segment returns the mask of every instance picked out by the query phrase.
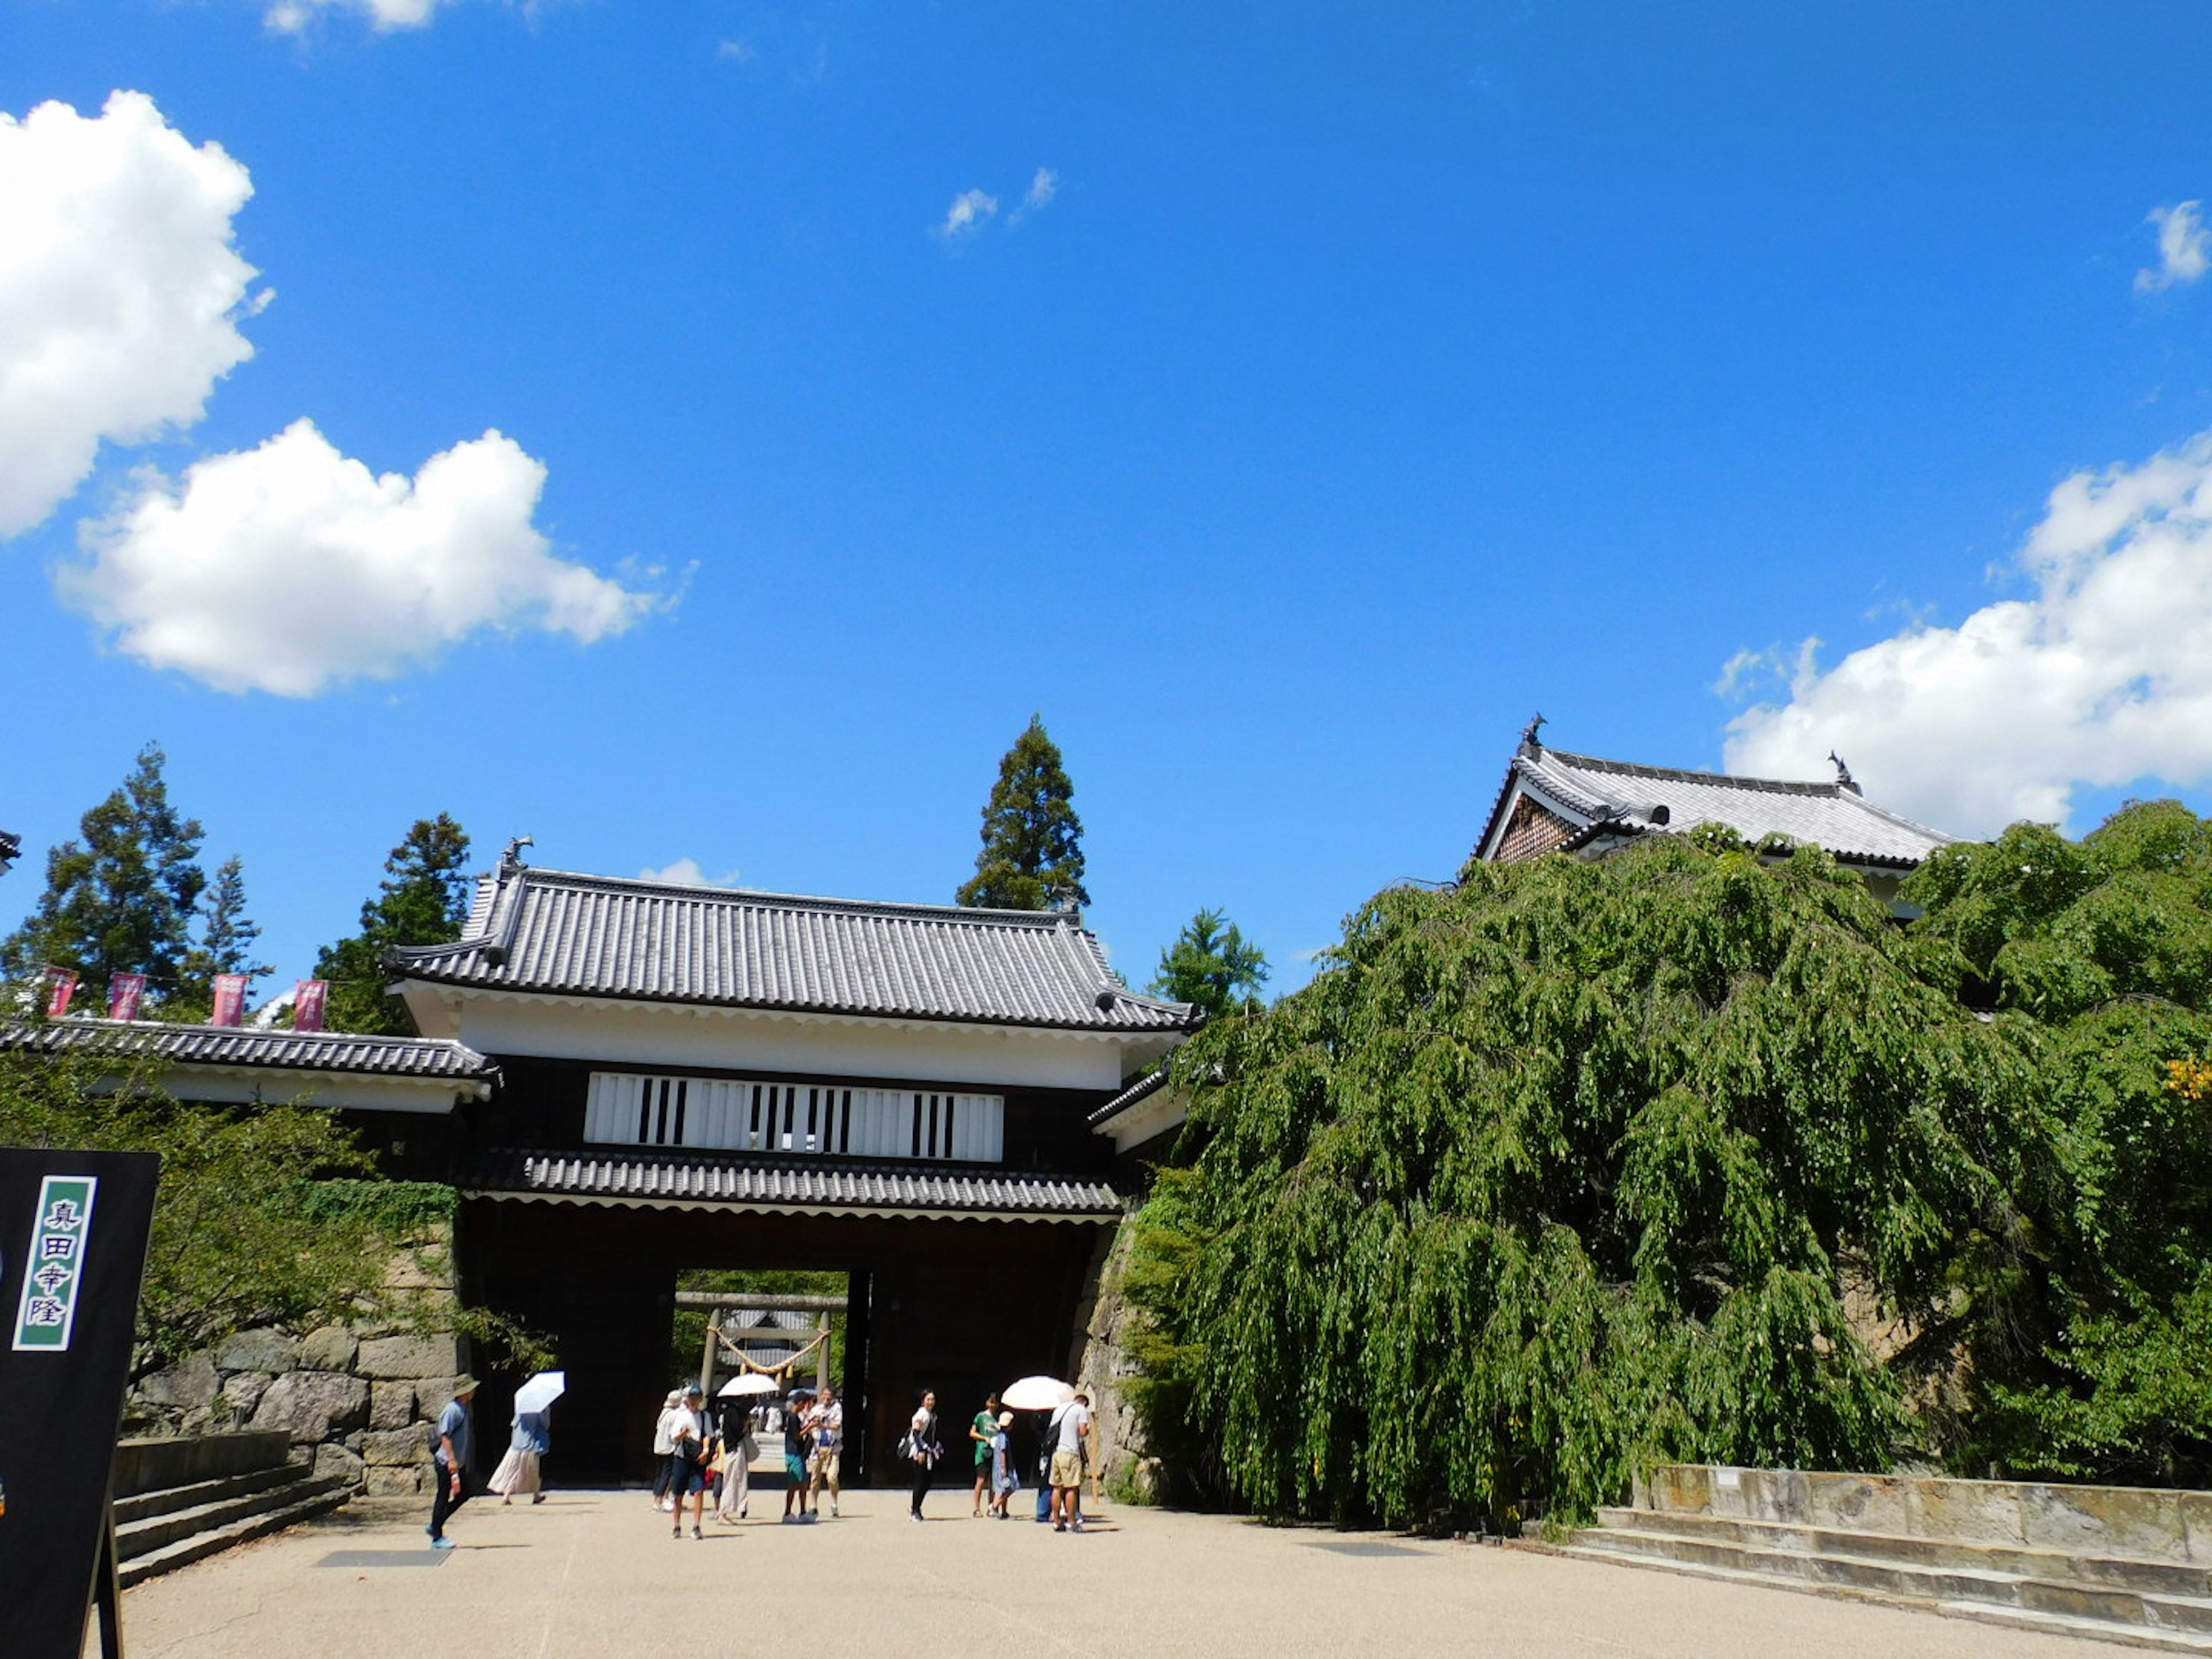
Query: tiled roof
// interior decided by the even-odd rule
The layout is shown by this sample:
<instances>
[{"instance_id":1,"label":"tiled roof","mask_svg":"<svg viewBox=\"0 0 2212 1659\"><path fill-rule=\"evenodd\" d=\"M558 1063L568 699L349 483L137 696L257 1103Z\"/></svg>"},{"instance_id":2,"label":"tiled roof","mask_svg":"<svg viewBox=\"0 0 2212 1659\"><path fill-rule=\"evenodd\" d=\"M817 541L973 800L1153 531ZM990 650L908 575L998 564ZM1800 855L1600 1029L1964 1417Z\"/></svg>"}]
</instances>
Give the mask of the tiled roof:
<instances>
[{"instance_id":1,"label":"tiled roof","mask_svg":"<svg viewBox=\"0 0 2212 1659\"><path fill-rule=\"evenodd\" d=\"M1517 782L1524 791L1586 827L1568 845L1570 849L1607 836L1634 836L1655 830L1681 833L1707 822L1724 824L1753 842L1777 834L1822 848L1847 862L1910 868L1955 838L1869 802L1850 782L1776 781L1640 765L1525 745L1513 764L1479 846L1489 846Z\"/></svg>"},{"instance_id":2,"label":"tiled roof","mask_svg":"<svg viewBox=\"0 0 2212 1659\"><path fill-rule=\"evenodd\" d=\"M416 981L496 989L655 1001L1107 1031L1173 1033L1194 1029L1203 1018L1191 1005L1164 1002L1128 992L1108 966L1096 939L1069 913L988 910L828 899L605 878L514 866L507 875L489 877L478 905L482 932L449 945L397 949L386 957L395 973Z\"/></svg>"},{"instance_id":3,"label":"tiled roof","mask_svg":"<svg viewBox=\"0 0 2212 1659\"><path fill-rule=\"evenodd\" d=\"M973 1170L779 1162L691 1154L592 1149L570 1152L497 1151L481 1159L461 1184L470 1194L586 1200L648 1206L720 1205L753 1209L1030 1217L1113 1217L1121 1213L1121 1200L1109 1184L1091 1179L992 1168Z\"/></svg>"},{"instance_id":4,"label":"tiled roof","mask_svg":"<svg viewBox=\"0 0 2212 1659\"><path fill-rule=\"evenodd\" d=\"M1164 1087L1170 1077L1170 1067L1164 1064L1153 1068L1103 1105L1089 1114L1086 1122L1094 1128L1099 1127Z\"/></svg>"},{"instance_id":5,"label":"tiled roof","mask_svg":"<svg viewBox=\"0 0 2212 1659\"><path fill-rule=\"evenodd\" d=\"M100 1050L191 1064L475 1081L489 1080L496 1068L485 1057L453 1040L319 1032L73 1018L0 1026L0 1047L29 1048L35 1051Z\"/></svg>"}]
</instances>

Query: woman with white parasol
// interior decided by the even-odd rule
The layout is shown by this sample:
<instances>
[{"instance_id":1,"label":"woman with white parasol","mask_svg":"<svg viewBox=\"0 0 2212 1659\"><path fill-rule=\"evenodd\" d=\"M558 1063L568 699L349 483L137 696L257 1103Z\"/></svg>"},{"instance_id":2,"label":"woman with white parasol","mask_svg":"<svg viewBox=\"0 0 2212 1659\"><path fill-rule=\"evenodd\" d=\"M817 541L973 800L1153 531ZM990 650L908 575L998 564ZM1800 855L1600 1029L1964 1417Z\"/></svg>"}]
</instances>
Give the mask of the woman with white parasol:
<instances>
[{"instance_id":1,"label":"woman with white parasol","mask_svg":"<svg viewBox=\"0 0 2212 1659\"><path fill-rule=\"evenodd\" d=\"M527 1494L534 1504L544 1501L540 1461L550 1449L549 1407L565 1390L565 1374L552 1370L534 1376L516 1393L510 1447L489 1482L489 1490L501 1495L503 1504L511 1504L514 1496Z\"/></svg>"},{"instance_id":2,"label":"woman with white parasol","mask_svg":"<svg viewBox=\"0 0 2212 1659\"><path fill-rule=\"evenodd\" d=\"M729 1524L744 1517L748 1509L750 1464L759 1450L753 1430L753 1416L762 1400L780 1391L775 1376L756 1370L732 1379L718 1391L722 1402L719 1427L721 1486L716 1506L717 1520Z\"/></svg>"}]
</instances>

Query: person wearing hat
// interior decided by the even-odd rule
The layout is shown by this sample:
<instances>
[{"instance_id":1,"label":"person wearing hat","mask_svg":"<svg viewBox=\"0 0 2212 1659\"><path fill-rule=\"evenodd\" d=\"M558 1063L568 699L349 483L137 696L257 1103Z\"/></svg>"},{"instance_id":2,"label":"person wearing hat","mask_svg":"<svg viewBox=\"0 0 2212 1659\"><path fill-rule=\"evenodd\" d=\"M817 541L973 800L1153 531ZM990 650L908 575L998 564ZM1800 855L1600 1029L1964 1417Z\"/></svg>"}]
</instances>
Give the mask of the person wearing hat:
<instances>
[{"instance_id":1,"label":"person wearing hat","mask_svg":"<svg viewBox=\"0 0 2212 1659\"><path fill-rule=\"evenodd\" d=\"M670 1493L673 1502L672 1538L681 1538L684 1505L687 1496L693 1499L692 1538L702 1540L709 1424L703 1410L703 1391L698 1383L691 1382L684 1387L683 1406L674 1413L671 1422Z\"/></svg>"},{"instance_id":2,"label":"person wearing hat","mask_svg":"<svg viewBox=\"0 0 2212 1659\"><path fill-rule=\"evenodd\" d=\"M472 1422L470 1403L479 1384L472 1376L464 1374L455 1378L451 1396L437 1419L433 1462L434 1509L428 1532L434 1550L455 1547L444 1534L446 1520L466 1500L465 1472L471 1453Z\"/></svg>"}]
</instances>

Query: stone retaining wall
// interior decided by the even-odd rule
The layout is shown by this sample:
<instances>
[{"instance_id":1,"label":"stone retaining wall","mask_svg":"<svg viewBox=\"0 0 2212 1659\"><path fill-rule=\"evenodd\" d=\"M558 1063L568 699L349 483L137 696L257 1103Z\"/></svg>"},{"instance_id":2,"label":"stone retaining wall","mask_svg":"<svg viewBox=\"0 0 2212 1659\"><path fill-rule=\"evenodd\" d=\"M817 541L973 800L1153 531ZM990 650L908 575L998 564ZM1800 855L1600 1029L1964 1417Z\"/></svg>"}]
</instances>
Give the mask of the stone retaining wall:
<instances>
[{"instance_id":1,"label":"stone retaining wall","mask_svg":"<svg viewBox=\"0 0 2212 1659\"><path fill-rule=\"evenodd\" d=\"M141 1378L125 1399L125 1433L158 1437L193 1436L241 1430L282 1431L289 1439L290 1461L371 1496L415 1495L427 1484L432 1427L457 1375L471 1368L465 1340L449 1334L367 1323L326 1326L301 1334L270 1326L244 1330L172 1367ZM418 1296L433 1324L438 1307L455 1304L446 1241L422 1239L392 1272L392 1286Z\"/></svg>"},{"instance_id":2,"label":"stone retaining wall","mask_svg":"<svg viewBox=\"0 0 2212 1659\"><path fill-rule=\"evenodd\" d=\"M2212 1492L2063 1484L1668 1465L1634 1482L1633 1504L1638 1508L1887 1534L2197 1564L2212 1563Z\"/></svg>"},{"instance_id":3,"label":"stone retaining wall","mask_svg":"<svg viewBox=\"0 0 2212 1659\"><path fill-rule=\"evenodd\" d=\"M1148 1498L1157 1488L1159 1468L1145 1439L1142 1426L1125 1392L1125 1382L1137 1371L1137 1364L1122 1344L1132 1312L1119 1287L1134 1237L1134 1217L1125 1218L1094 1258L1089 1297L1079 1310L1077 1352L1070 1372L1079 1387L1090 1395L1093 1407L1102 1481L1115 1491L1131 1489Z\"/></svg>"}]
</instances>

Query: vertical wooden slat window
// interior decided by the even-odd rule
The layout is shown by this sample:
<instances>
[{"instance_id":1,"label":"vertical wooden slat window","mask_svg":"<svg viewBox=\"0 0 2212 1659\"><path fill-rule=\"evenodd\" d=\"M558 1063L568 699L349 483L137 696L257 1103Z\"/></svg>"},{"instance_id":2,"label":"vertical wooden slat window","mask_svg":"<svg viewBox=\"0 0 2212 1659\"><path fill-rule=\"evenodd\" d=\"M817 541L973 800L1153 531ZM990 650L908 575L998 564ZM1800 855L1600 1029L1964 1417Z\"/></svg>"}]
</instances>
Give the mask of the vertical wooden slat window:
<instances>
[{"instance_id":1,"label":"vertical wooden slat window","mask_svg":"<svg viewBox=\"0 0 2212 1659\"><path fill-rule=\"evenodd\" d=\"M592 1073L586 1091L585 1139L591 1143L886 1158L924 1158L975 1163L998 1162L1004 1154L1004 1098L996 1095L791 1084L620 1073Z\"/></svg>"}]
</instances>

